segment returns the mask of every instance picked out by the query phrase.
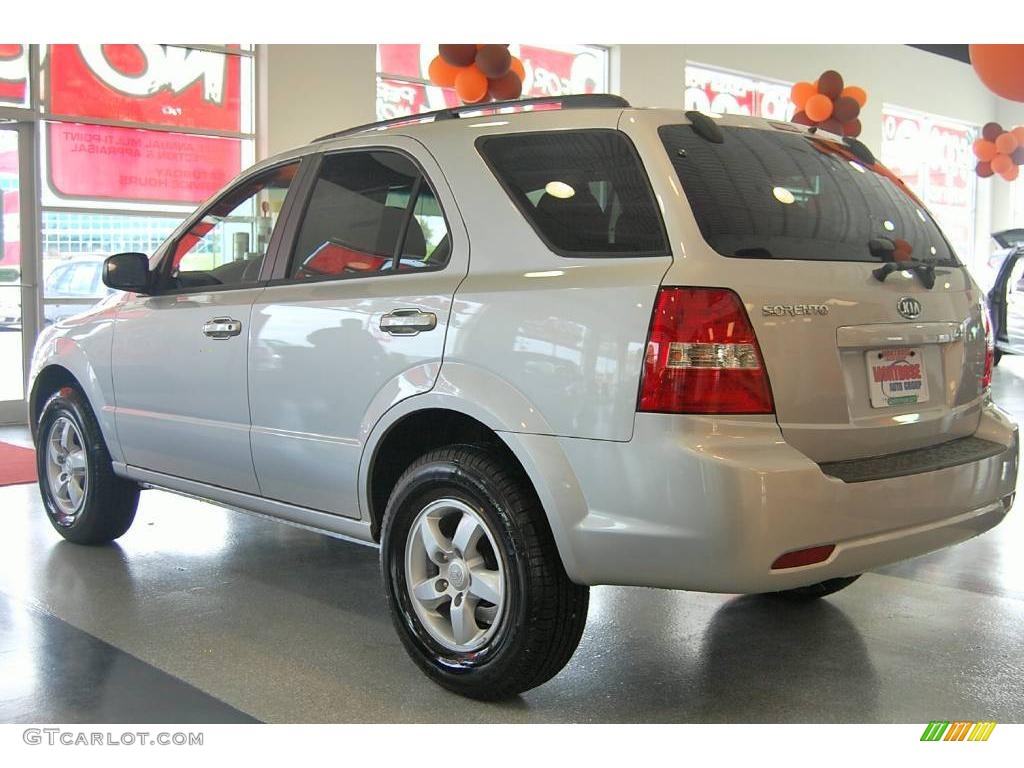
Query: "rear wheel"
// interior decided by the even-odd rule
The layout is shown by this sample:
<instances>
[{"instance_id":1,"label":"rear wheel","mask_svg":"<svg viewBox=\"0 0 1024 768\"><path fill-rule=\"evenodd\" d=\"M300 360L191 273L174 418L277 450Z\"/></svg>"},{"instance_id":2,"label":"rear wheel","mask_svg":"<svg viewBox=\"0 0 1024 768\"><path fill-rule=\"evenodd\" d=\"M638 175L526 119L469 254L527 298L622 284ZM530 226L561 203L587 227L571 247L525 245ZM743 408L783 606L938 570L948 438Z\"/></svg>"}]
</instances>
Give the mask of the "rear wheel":
<instances>
[{"instance_id":1,"label":"rear wheel","mask_svg":"<svg viewBox=\"0 0 1024 768\"><path fill-rule=\"evenodd\" d=\"M42 410L37 427L37 471L40 490L46 513L53 527L67 540L81 544L104 544L117 538L127 531L134 519L140 490L136 484L118 477L113 473L110 456L94 414L85 397L77 389L65 387L49 398Z\"/></svg>"},{"instance_id":2,"label":"rear wheel","mask_svg":"<svg viewBox=\"0 0 1024 768\"><path fill-rule=\"evenodd\" d=\"M388 504L382 527L381 564L394 624L409 655L432 680L453 691L477 699L499 699L513 696L548 681L568 662L579 642L586 620L589 590L568 580L538 500L525 478L492 453L478 446L453 446L432 451L413 463L397 482Z\"/></svg>"},{"instance_id":3,"label":"rear wheel","mask_svg":"<svg viewBox=\"0 0 1024 768\"><path fill-rule=\"evenodd\" d=\"M860 578L861 574L852 576L829 579L815 584L777 592L771 594L794 601L809 601L827 596L846 588Z\"/></svg>"}]
</instances>

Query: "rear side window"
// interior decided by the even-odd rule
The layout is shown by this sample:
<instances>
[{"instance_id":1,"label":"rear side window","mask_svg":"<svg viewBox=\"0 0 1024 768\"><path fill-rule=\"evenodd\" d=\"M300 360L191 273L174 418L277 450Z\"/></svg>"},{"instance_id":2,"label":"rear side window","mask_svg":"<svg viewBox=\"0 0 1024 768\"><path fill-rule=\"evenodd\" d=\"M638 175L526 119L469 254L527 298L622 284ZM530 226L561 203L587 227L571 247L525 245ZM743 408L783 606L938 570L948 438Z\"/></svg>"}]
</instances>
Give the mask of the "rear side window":
<instances>
[{"instance_id":1,"label":"rear side window","mask_svg":"<svg viewBox=\"0 0 1024 768\"><path fill-rule=\"evenodd\" d=\"M448 261L451 246L445 219L431 187L411 160L396 151L351 151L324 157L297 239L287 278L299 280L354 277L443 267Z\"/></svg>"},{"instance_id":2,"label":"rear side window","mask_svg":"<svg viewBox=\"0 0 1024 768\"><path fill-rule=\"evenodd\" d=\"M562 256L636 256L667 255L669 250L663 224L647 175L631 142L619 131L606 129L528 133L483 137L477 141L478 149L512 200L548 246Z\"/></svg>"},{"instance_id":3,"label":"rear side window","mask_svg":"<svg viewBox=\"0 0 1024 768\"><path fill-rule=\"evenodd\" d=\"M843 146L828 140L786 131L721 126L723 141L716 144L696 134L690 125L667 125L658 130L706 242L724 256L745 258L872 262L891 260L893 255L944 265L957 265L956 257L932 217L880 164L866 165Z\"/></svg>"}]
</instances>

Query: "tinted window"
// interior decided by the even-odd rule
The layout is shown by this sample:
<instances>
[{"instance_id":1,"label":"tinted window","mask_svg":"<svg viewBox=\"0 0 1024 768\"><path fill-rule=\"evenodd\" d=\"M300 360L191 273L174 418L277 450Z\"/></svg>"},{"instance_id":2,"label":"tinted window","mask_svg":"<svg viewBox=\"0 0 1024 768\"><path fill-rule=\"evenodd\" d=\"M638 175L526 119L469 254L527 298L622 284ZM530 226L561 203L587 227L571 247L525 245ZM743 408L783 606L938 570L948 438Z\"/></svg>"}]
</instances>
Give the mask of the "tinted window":
<instances>
[{"instance_id":1,"label":"tinted window","mask_svg":"<svg viewBox=\"0 0 1024 768\"><path fill-rule=\"evenodd\" d=\"M394 272L396 260L399 272L445 265L448 259L450 242L443 214L428 183L410 159L394 151L341 152L324 158L297 238L288 276L294 279L340 278Z\"/></svg>"},{"instance_id":2,"label":"tinted window","mask_svg":"<svg viewBox=\"0 0 1024 768\"><path fill-rule=\"evenodd\" d=\"M553 250L567 256L608 255L664 255L668 249L662 221L645 171L631 142L620 131L600 129L533 133L486 137L479 140L478 148L507 192L538 233Z\"/></svg>"},{"instance_id":3,"label":"tinted window","mask_svg":"<svg viewBox=\"0 0 1024 768\"><path fill-rule=\"evenodd\" d=\"M722 255L743 258L854 261L890 261L894 252L916 259L954 265L957 261L940 230L921 204L881 165L866 165L841 144L800 133L722 126L723 143L714 143L697 135L689 125L662 126L659 131L705 240Z\"/></svg>"},{"instance_id":4,"label":"tinted window","mask_svg":"<svg viewBox=\"0 0 1024 768\"><path fill-rule=\"evenodd\" d=\"M274 169L253 179L247 180L215 202L175 245L169 268L169 288L215 287L251 284L258 281L260 270L288 190L299 167L297 163Z\"/></svg>"}]
</instances>

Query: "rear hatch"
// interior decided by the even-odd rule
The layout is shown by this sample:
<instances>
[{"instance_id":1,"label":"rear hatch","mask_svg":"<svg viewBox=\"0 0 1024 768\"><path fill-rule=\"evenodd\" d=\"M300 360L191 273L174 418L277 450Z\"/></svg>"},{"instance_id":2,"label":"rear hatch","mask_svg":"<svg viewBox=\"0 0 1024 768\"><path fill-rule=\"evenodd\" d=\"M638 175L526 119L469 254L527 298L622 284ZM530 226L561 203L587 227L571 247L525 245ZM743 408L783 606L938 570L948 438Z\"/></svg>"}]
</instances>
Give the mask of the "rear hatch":
<instances>
[{"instance_id":1,"label":"rear hatch","mask_svg":"<svg viewBox=\"0 0 1024 768\"><path fill-rule=\"evenodd\" d=\"M685 216L678 223L687 252L667 274L665 284L722 286L736 291L747 308L769 377L777 419L786 441L816 461L827 462L914 450L972 434L977 428L986 373L985 319L981 296L924 205L865 149L785 124L731 125L725 120L706 131L687 123L661 125L657 132L677 176L697 227ZM890 262L909 269L881 273Z\"/></svg>"}]
</instances>

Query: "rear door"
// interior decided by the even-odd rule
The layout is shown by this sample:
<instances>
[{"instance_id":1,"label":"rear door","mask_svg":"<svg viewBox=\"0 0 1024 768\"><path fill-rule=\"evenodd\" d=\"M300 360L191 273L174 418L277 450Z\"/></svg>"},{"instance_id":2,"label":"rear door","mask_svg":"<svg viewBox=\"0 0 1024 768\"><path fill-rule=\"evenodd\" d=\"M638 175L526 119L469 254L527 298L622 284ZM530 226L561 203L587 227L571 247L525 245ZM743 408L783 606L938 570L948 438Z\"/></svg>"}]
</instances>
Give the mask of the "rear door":
<instances>
[{"instance_id":1,"label":"rear door","mask_svg":"<svg viewBox=\"0 0 1024 768\"><path fill-rule=\"evenodd\" d=\"M688 124L662 125L658 133L694 218L682 216L689 258L676 261L665 283L727 286L741 295L756 331L770 379L778 422L788 442L819 463L884 454L923 447L974 433L979 419L986 351L980 294L925 208L897 179L867 155L785 124L763 124L758 128L731 125L728 118L721 122L721 142L701 135ZM890 261L913 267L918 261L928 263L911 271L878 272Z\"/></svg>"},{"instance_id":2,"label":"rear door","mask_svg":"<svg viewBox=\"0 0 1024 768\"><path fill-rule=\"evenodd\" d=\"M388 148L370 146L325 154L304 198L304 213L297 216L289 252L283 252L273 280L254 305L249 355L249 380L253 460L264 497L350 517L359 517L356 482L365 437L379 417L396 402L432 388L439 371L454 293L468 266L468 240L439 168L415 141L391 136Z\"/></svg>"}]
</instances>

